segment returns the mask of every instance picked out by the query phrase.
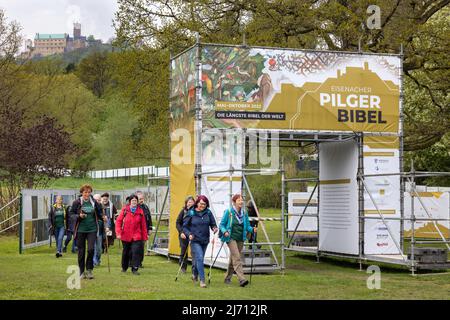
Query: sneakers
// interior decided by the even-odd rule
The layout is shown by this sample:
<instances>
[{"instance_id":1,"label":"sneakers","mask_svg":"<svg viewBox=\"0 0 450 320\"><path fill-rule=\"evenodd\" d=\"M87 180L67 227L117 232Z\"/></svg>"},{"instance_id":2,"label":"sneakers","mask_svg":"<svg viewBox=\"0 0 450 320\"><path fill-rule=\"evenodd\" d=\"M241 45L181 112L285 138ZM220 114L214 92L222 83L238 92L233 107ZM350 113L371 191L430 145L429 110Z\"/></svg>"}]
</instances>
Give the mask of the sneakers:
<instances>
[{"instance_id":1,"label":"sneakers","mask_svg":"<svg viewBox=\"0 0 450 320\"><path fill-rule=\"evenodd\" d=\"M225 284L231 284L231 279L226 278L224 281Z\"/></svg>"},{"instance_id":2,"label":"sneakers","mask_svg":"<svg viewBox=\"0 0 450 320\"><path fill-rule=\"evenodd\" d=\"M55 256L56 256L56 258L62 257L62 254L58 252L57 252Z\"/></svg>"},{"instance_id":3,"label":"sneakers","mask_svg":"<svg viewBox=\"0 0 450 320\"><path fill-rule=\"evenodd\" d=\"M87 274L86 275L87 279L94 279L94 277L92 271L93 270L87 270Z\"/></svg>"},{"instance_id":4,"label":"sneakers","mask_svg":"<svg viewBox=\"0 0 450 320\"><path fill-rule=\"evenodd\" d=\"M202 288L206 288L207 286L205 282L204 281L200 281L200 287Z\"/></svg>"},{"instance_id":5,"label":"sneakers","mask_svg":"<svg viewBox=\"0 0 450 320\"><path fill-rule=\"evenodd\" d=\"M181 272L184 274L185 274L187 270L185 269L187 268L181 268Z\"/></svg>"},{"instance_id":6,"label":"sneakers","mask_svg":"<svg viewBox=\"0 0 450 320\"><path fill-rule=\"evenodd\" d=\"M242 287L246 287L244 286L248 285L249 281L247 280L241 280L239 283L239 285Z\"/></svg>"}]
</instances>

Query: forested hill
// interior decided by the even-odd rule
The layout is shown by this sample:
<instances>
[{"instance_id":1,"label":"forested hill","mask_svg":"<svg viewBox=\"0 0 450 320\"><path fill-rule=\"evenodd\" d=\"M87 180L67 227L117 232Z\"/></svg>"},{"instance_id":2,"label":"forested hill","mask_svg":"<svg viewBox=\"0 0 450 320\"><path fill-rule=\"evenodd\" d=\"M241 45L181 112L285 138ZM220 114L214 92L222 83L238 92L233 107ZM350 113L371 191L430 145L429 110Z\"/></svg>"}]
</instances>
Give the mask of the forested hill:
<instances>
[{"instance_id":1,"label":"forested hill","mask_svg":"<svg viewBox=\"0 0 450 320\"><path fill-rule=\"evenodd\" d=\"M0 101L0 177L18 176L22 184L32 185L43 167L49 168L46 177L58 176L58 169L69 167L76 171L126 167L152 164L166 166L169 160L169 116L168 112L169 68L170 55L176 54L195 43L195 33L199 33L203 42L241 44L245 33L247 45L286 47L304 49L316 48L337 50L356 51L360 42L363 51L398 53L402 44L404 49L404 94L406 169L413 158L417 170L450 171L449 142L450 119L449 86L450 26L448 1L378 1L381 8L381 28L372 30L360 27L367 21L367 3L363 1L273 1L180 1L119 0L119 9L115 17L116 40L111 45L33 61L19 62L15 59L20 42L18 25L7 20L6 13L0 10L1 37L0 89L3 97Z\"/></svg>"}]
</instances>

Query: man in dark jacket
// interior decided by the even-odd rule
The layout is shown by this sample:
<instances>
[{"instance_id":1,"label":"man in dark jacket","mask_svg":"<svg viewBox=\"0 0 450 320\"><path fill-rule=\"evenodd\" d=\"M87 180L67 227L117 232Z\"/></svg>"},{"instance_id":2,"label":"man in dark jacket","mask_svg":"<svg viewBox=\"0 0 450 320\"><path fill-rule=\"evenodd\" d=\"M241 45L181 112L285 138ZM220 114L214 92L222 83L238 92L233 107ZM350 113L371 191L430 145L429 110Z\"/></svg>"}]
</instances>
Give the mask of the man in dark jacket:
<instances>
[{"instance_id":1,"label":"man in dark jacket","mask_svg":"<svg viewBox=\"0 0 450 320\"><path fill-rule=\"evenodd\" d=\"M70 214L71 210L71 206L68 206L67 209L68 214L67 215L67 221L66 219L67 224L66 235L66 239L64 245L63 252L67 252L67 247L70 242L74 236L74 233L75 227L78 217L75 215ZM71 252L74 253L77 251L76 240L74 239L73 239L72 246Z\"/></svg>"},{"instance_id":2,"label":"man in dark jacket","mask_svg":"<svg viewBox=\"0 0 450 320\"><path fill-rule=\"evenodd\" d=\"M112 245L114 245L115 233L115 221L117 213L117 209L111 201L110 201L109 197L110 197L109 193L106 192L101 195L101 203L103 214L107 217L107 221L105 226L106 230L105 240L105 244L106 246L106 241L108 241L108 247Z\"/></svg>"},{"instance_id":3,"label":"man in dark jacket","mask_svg":"<svg viewBox=\"0 0 450 320\"><path fill-rule=\"evenodd\" d=\"M143 202L145 201L144 194L139 191L135 193L138 197L138 201L139 205L144 212L144 214L146 221L146 225L149 237L152 229L152 224L151 213L149 207ZM142 246L143 250L142 258L141 259L140 268L144 268L142 264L146 250L145 241L144 242Z\"/></svg>"}]
</instances>

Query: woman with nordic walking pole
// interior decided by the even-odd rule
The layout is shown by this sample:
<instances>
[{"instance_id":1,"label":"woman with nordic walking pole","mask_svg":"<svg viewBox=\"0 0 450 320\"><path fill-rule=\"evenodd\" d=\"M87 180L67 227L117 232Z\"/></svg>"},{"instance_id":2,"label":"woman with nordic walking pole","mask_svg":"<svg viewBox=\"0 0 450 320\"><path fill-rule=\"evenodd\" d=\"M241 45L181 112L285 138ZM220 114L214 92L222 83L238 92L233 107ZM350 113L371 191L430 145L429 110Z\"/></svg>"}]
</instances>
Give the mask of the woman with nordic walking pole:
<instances>
[{"instance_id":1,"label":"woman with nordic walking pole","mask_svg":"<svg viewBox=\"0 0 450 320\"><path fill-rule=\"evenodd\" d=\"M181 272L185 274L187 267L187 259L183 259L185 255L188 250L189 245L189 241L185 236L184 240L181 236L183 233L183 224L186 219L188 215L189 210L194 206L195 200L192 196L188 196L185 200L184 206L181 210L177 218L176 223L176 227L179 233L180 253L179 263L181 266Z\"/></svg>"},{"instance_id":2,"label":"woman with nordic walking pole","mask_svg":"<svg viewBox=\"0 0 450 320\"><path fill-rule=\"evenodd\" d=\"M243 207L244 202L242 196L239 194L235 194L232 198L232 207L225 210L220 225L221 235L221 241L228 244L227 245L230 251L230 258L227 272L224 281L226 284L230 284L234 271L239 279L239 285L244 288L249 282L245 279L241 257L241 253L243 249L243 245L247 238L247 234L256 233L257 228L250 225L248 214Z\"/></svg>"},{"instance_id":3,"label":"woman with nordic walking pole","mask_svg":"<svg viewBox=\"0 0 450 320\"><path fill-rule=\"evenodd\" d=\"M205 195L199 195L194 204L194 208L190 210L188 216L183 224L183 228L182 239L188 238L191 242L191 249L193 253L194 264L193 265L193 274L192 278L195 284L200 276L200 287L206 288L204 266L204 258L206 249L209 243L210 235L210 228L215 234L218 230L217 226L213 215L209 208L209 201Z\"/></svg>"}]
</instances>

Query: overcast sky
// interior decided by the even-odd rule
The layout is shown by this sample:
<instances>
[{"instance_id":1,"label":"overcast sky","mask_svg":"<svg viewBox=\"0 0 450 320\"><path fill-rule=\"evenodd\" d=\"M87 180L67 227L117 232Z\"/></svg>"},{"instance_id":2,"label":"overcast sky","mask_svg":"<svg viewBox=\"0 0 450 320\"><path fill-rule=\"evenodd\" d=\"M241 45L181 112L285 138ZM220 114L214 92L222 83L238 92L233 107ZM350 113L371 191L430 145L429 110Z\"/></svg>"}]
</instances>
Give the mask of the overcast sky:
<instances>
[{"instance_id":1,"label":"overcast sky","mask_svg":"<svg viewBox=\"0 0 450 320\"><path fill-rule=\"evenodd\" d=\"M67 33L73 36L73 22L81 22L81 34L87 36L92 34L97 39L101 39L105 42L109 39L114 36L114 30L112 26L112 21L118 6L116 0L0 0L0 8L5 10L8 21L16 20L22 27L22 33L25 38L34 39L35 33Z\"/></svg>"}]
</instances>

